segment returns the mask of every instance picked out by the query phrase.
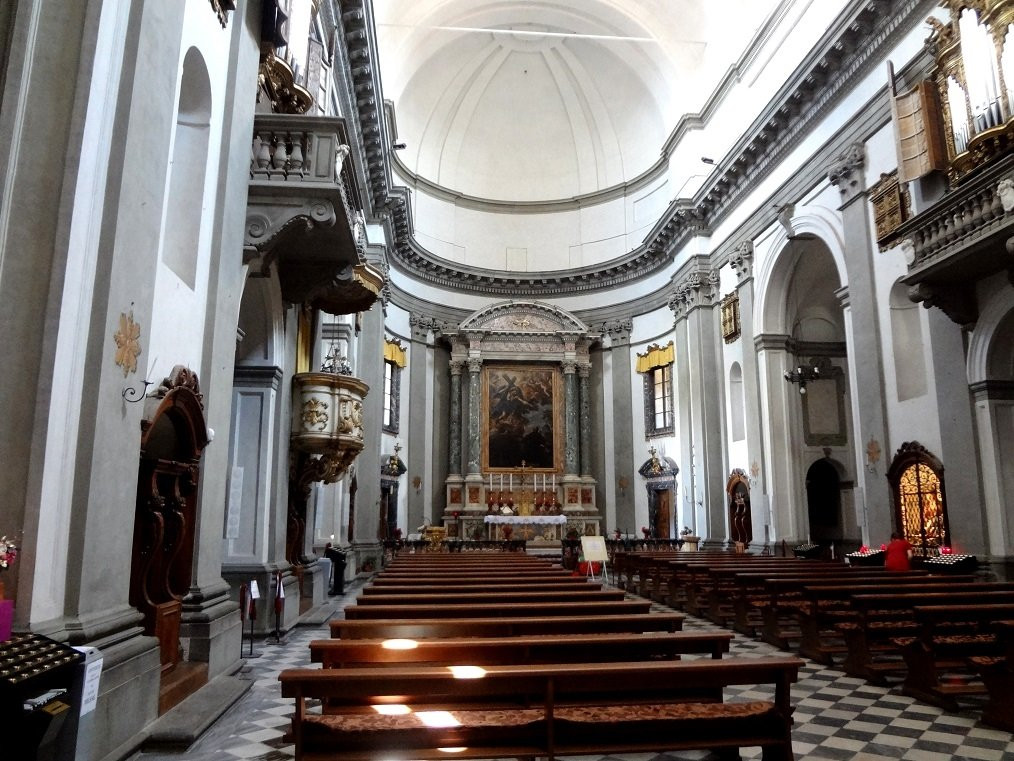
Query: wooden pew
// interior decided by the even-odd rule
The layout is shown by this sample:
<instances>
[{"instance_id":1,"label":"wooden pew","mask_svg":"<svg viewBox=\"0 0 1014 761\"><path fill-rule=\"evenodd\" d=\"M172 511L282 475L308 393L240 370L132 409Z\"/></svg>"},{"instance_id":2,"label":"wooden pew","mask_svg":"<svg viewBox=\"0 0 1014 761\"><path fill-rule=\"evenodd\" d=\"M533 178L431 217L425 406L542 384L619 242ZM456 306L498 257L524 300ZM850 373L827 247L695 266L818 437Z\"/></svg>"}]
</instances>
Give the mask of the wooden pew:
<instances>
[{"instance_id":1,"label":"wooden pew","mask_svg":"<svg viewBox=\"0 0 1014 761\"><path fill-rule=\"evenodd\" d=\"M1009 732L1014 732L1014 619L992 621L991 628L996 635L1000 654L996 656L973 656L970 660L972 666L977 670L989 697L983 707L982 722Z\"/></svg>"},{"instance_id":2,"label":"wooden pew","mask_svg":"<svg viewBox=\"0 0 1014 761\"><path fill-rule=\"evenodd\" d=\"M406 759L447 758L446 748L460 749L454 756L470 758L545 757L697 749L729 750L760 745L767 760L792 760L790 687L804 662L794 658L752 658L719 660L489 666L479 678L458 678L446 667L403 666L381 669L289 669L279 674L282 695L295 700L292 729L297 761L372 761L377 758ZM743 703L716 703L693 698L695 692L713 694L726 685L774 685L774 700ZM422 710L452 710L452 721L437 721L423 726L418 713ZM409 707L411 714L381 714L369 709L382 703ZM306 707L311 698L328 705L328 713L311 714Z\"/></svg>"},{"instance_id":3,"label":"wooden pew","mask_svg":"<svg viewBox=\"0 0 1014 761\"><path fill-rule=\"evenodd\" d=\"M493 579L480 575L470 577L462 575L457 575L450 577L446 575L429 575L419 576L405 576L377 577L371 582L371 586L418 585L442 584L451 581L458 585L468 585L480 587L493 583ZM501 577L501 581L522 582L529 584L536 584L549 583L553 584L566 583L582 584L587 582L583 577L575 577L569 572L545 572L538 575L532 575Z\"/></svg>"},{"instance_id":4,"label":"wooden pew","mask_svg":"<svg viewBox=\"0 0 1014 761\"><path fill-rule=\"evenodd\" d=\"M914 616L914 607L923 604L960 604L966 602L1014 601L1014 584L1007 582L947 582L942 579L936 584L929 583L878 591L853 589L848 602L856 614L855 620L839 622L836 626L844 639L847 648L843 668L849 675L861 677L875 684L885 684L888 676L905 673L906 667L895 640L918 633L918 624Z\"/></svg>"},{"instance_id":5,"label":"wooden pew","mask_svg":"<svg viewBox=\"0 0 1014 761\"><path fill-rule=\"evenodd\" d=\"M674 660L685 654L707 654L717 660L729 651L732 634L725 632L655 632L643 634L612 634L546 635L499 638L449 638L412 641L409 648L402 642L395 642L396 647L384 646L389 640L315 640L310 643L311 662L323 664L323 668L339 668L404 664L455 664L494 665L547 663Z\"/></svg>"},{"instance_id":6,"label":"wooden pew","mask_svg":"<svg viewBox=\"0 0 1014 761\"><path fill-rule=\"evenodd\" d=\"M421 605L434 606L467 604L504 603L573 602L586 601L590 602L621 601L625 599L625 593L621 590L602 590L577 588L560 591L474 591L470 592L452 591L423 594L364 594L357 597L356 604L360 606L367 605Z\"/></svg>"},{"instance_id":7,"label":"wooden pew","mask_svg":"<svg viewBox=\"0 0 1014 761\"><path fill-rule=\"evenodd\" d=\"M580 616L600 616L604 617L646 614L651 610L649 601L622 600L598 602L551 602L505 603L492 601L484 603L460 604L441 604L427 608L426 614L430 618L555 617ZM346 620L367 619L390 619L394 620L419 616L419 608L415 605L350 605L343 610Z\"/></svg>"},{"instance_id":8,"label":"wooden pew","mask_svg":"<svg viewBox=\"0 0 1014 761\"><path fill-rule=\"evenodd\" d=\"M878 591L891 592L894 588L921 582L932 578L922 570L870 577L849 581L844 579L821 581L811 580L798 590L790 586L780 588L778 596L762 609L764 624L761 634L762 639L772 645L784 649L792 649L802 636L800 625L800 611L815 608L819 610L831 611L848 606L850 596L855 592L867 591L873 593ZM934 576L933 581L940 580Z\"/></svg>"},{"instance_id":9,"label":"wooden pew","mask_svg":"<svg viewBox=\"0 0 1014 761\"><path fill-rule=\"evenodd\" d=\"M735 575L739 588L731 592L733 615L732 627L735 631L754 637L764 626L764 610L768 608L779 610L779 615L792 613L792 627L796 626L794 605L802 604L802 588L807 585L836 585L847 579L850 583L862 583L883 578L888 572L882 569L845 566L846 570L836 569L816 569L808 571L784 570L757 573L752 571ZM926 577L925 572L918 572L919 576Z\"/></svg>"},{"instance_id":10,"label":"wooden pew","mask_svg":"<svg viewBox=\"0 0 1014 761\"><path fill-rule=\"evenodd\" d=\"M984 694L987 690L982 683L970 678L968 670L969 660L974 657L1001 655L1002 646L991 626L995 621L1014 617L1014 602L984 602L982 596L976 595L974 603L915 605L913 612L920 631L917 637L898 639L907 670L902 689L903 693L950 711L958 711L958 698Z\"/></svg>"},{"instance_id":11,"label":"wooden pew","mask_svg":"<svg viewBox=\"0 0 1014 761\"><path fill-rule=\"evenodd\" d=\"M437 594L445 591L449 593L534 591L551 592L574 590L601 590L604 586L599 582L590 582L582 578L568 578L556 583L538 583L505 581L493 582L484 585L464 584L453 581L440 583L413 585L409 584L389 585L371 585L364 588L359 596L366 597L393 595Z\"/></svg>"},{"instance_id":12,"label":"wooden pew","mask_svg":"<svg viewBox=\"0 0 1014 761\"><path fill-rule=\"evenodd\" d=\"M355 620L337 619L329 622L331 636L342 639L427 638L456 637L504 637L547 634L615 633L622 632L637 633L655 631L678 631L682 629L683 616L679 614L647 613L643 614L604 616L600 615L475 618L431 618Z\"/></svg>"}]
</instances>

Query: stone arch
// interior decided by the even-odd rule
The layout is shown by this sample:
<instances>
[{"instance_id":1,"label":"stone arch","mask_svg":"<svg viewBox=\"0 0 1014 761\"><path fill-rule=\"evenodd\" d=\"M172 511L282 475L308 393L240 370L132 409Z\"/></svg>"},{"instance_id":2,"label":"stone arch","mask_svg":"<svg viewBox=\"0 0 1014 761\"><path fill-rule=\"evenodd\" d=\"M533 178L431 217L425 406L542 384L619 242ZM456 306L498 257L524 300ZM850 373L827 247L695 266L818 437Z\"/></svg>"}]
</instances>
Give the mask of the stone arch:
<instances>
[{"instance_id":1,"label":"stone arch","mask_svg":"<svg viewBox=\"0 0 1014 761\"><path fill-rule=\"evenodd\" d=\"M843 518L841 491L847 475L844 465L830 457L824 457L811 462L806 472L807 513L810 539L820 544L830 544L842 538Z\"/></svg>"},{"instance_id":2,"label":"stone arch","mask_svg":"<svg viewBox=\"0 0 1014 761\"><path fill-rule=\"evenodd\" d=\"M754 312L755 324L759 333L790 335L792 326L787 324L784 306L787 302L793 279L793 273L800 258L809 248L799 244L821 244L833 261L837 280L836 289L847 281L843 240L838 220L825 210L814 207L809 207L791 218L792 236L781 230L771 237L755 260L755 274L757 281L757 300Z\"/></svg>"},{"instance_id":3,"label":"stone arch","mask_svg":"<svg viewBox=\"0 0 1014 761\"><path fill-rule=\"evenodd\" d=\"M975 329L970 337L967 364L967 377L971 384L993 379L1014 380L1014 294L1008 286L1000 289L982 306Z\"/></svg>"}]
</instances>

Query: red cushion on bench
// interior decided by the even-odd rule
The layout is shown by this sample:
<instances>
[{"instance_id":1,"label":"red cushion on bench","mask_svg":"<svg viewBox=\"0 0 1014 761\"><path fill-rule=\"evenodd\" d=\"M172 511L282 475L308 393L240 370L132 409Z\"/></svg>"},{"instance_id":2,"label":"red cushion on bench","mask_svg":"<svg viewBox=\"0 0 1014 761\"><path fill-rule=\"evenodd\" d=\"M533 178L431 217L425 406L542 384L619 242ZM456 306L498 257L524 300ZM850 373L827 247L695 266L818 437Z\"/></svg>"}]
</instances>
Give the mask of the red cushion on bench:
<instances>
[{"instance_id":1,"label":"red cushion on bench","mask_svg":"<svg viewBox=\"0 0 1014 761\"><path fill-rule=\"evenodd\" d=\"M757 716L763 715L772 710L774 704L764 701L753 702L652 704L561 707L554 710L554 716L558 721L587 722L595 723L663 720L670 719L727 719L736 717Z\"/></svg>"}]
</instances>

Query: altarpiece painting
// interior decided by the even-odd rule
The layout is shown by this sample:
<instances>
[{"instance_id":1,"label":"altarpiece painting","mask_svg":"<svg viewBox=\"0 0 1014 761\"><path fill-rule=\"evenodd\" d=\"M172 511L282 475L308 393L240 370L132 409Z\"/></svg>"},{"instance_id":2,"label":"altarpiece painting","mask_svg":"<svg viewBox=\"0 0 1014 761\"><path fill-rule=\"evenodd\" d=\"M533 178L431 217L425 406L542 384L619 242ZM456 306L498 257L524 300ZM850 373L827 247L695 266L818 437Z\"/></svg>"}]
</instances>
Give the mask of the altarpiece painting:
<instances>
[{"instance_id":1,"label":"altarpiece painting","mask_svg":"<svg viewBox=\"0 0 1014 761\"><path fill-rule=\"evenodd\" d=\"M483 365L483 467L487 470L510 470L524 468L530 471L555 471L558 466L560 426L559 420L560 374L557 365Z\"/></svg>"}]
</instances>

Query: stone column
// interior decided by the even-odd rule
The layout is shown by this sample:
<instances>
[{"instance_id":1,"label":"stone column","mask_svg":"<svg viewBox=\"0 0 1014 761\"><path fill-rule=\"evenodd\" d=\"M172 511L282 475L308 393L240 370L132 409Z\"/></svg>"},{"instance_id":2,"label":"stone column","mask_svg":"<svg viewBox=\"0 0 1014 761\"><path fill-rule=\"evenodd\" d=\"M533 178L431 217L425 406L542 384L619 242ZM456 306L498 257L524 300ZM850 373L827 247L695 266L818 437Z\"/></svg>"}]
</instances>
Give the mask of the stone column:
<instances>
[{"instance_id":1,"label":"stone column","mask_svg":"<svg viewBox=\"0 0 1014 761\"><path fill-rule=\"evenodd\" d=\"M403 431L408 444L407 461L411 463L408 481L410 485L416 477L421 485L432 477L433 453L431 438L436 423L434 419L435 407L431 402L431 380L429 374L433 359L431 332L434 328L432 319L413 314L410 318L411 338L409 364L402 373L408 372L407 407L409 414L403 417L407 432ZM406 531L411 531L428 519L439 524L439 515L433 515L433 500L428 489L410 487L407 491ZM399 491L395 489L392 493L396 499ZM403 383L402 394L407 393Z\"/></svg>"},{"instance_id":2,"label":"stone column","mask_svg":"<svg viewBox=\"0 0 1014 761\"><path fill-rule=\"evenodd\" d=\"M379 308L364 312L354 372L370 389L363 401L363 427L364 447L356 459L357 487L354 533L354 545L357 567L361 567L365 560L372 559L376 568L380 567L381 549L377 540L380 516L380 484L382 429L384 396L384 362L383 357L384 335L383 312Z\"/></svg>"},{"instance_id":3,"label":"stone column","mask_svg":"<svg viewBox=\"0 0 1014 761\"><path fill-rule=\"evenodd\" d=\"M723 443L722 391L724 384L713 381L723 376L718 349L721 343L719 319L716 309L719 299L719 270L706 268L706 260L701 259L700 269L693 270L680 280L670 304L677 316L685 322L683 352L676 355L684 357L688 372L685 380L690 401L689 420L681 421L681 441L684 436L683 429L689 427L691 450L691 499L697 506L697 534L711 541L724 542L728 539L724 490L725 481Z\"/></svg>"},{"instance_id":4,"label":"stone column","mask_svg":"<svg viewBox=\"0 0 1014 761\"><path fill-rule=\"evenodd\" d=\"M988 380L975 383L971 388L974 395L977 439L983 471L983 514L986 522L988 543L984 548L985 552L998 556L1006 554L1009 538L1013 535L1012 524L1014 517L1006 507L1014 502L1014 381ZM953 534L954 519L949 506L948 511ZM962 531L957 537L963 542L967 539ZM973 551L979 550L970 546Z\"/></svg>"},{"instance_id":5,"label":"stone column","mask_svg":"<svg viewBox=\"0 0 1014 761\"><path fill-rule=\"evenodd\" d=\"M579 475L579 436L577 372L577 363L572 361L563 361L564 389L565 437L564 462L564 478L569 479Z\"/></svg>"},{"instance_id":6,"label":"stone column","mask_svg":"<svg viewBox=\"0 0 1014 761\"><path fill-rule=\"evenodd\" d=\"M481 475L480 426L480 403L481 399L480 374L482 363L482 358L468 358L469 380L468 435L468 455L467 472L469 476L476 475Z\"/></svg>"},{"instance_id":7,"label":"stone column","mask_svg":"<svg viewBox=\"0 0 1014 761\"><path fill-rule=\"evenodd\" d=\"M749 459L748 470L750 489L751 518L753 529L753 546L759 551L771 537L771 529L769 517L768 492L764 478L764 462L762 440L763 433L761 403L761 386L759 382L756 349L744 344L742 354L746 435ZM737 292L739 303L741 341L746 341L745 337L754 335L754 294L753 263L754 251L752 241L746 240L738 244L729 261L737 277Z\"/></svg>"},{"instance_id":8,"label":"stone column","mask_svg":"<svg viewBox=\"0 0 1014 761\"><path fill-rule=\"evenodd\" d=\"M883 343L880 336L869 207L864 189L865 148L860 142L849 147L829 170L828 178L841 192L842 227L850 233L843 237L843 252L848 286L847 295L842 301L847 342L852 423L854 465L856 476L856 521L861 528L863 543L868 544L890 534L891 499L883 473L866 467L866 449L874 444L882 450L888 440L883 364Z\"/></svg>"},{"instance_id":9,"label":"stone column","mask_svg":"<svg viewBox=\"0 0 1014 761\"><path fill-rule=\"evenodd\" d=\"M448 455L447 474L444 485L445 507L445 516L449 513L460 512L465 506L467 499L465 488L465 480L462 475L462 375L466 362L460 359L452 359L449 363L450 388L449 386Z\"/></svg>"},{"instance_id":10,"label":"stone column","mask_svg":"<svg viewBox=\"0 0 1014 761\"><path fill-rule=\"evenodd\" d=\"M761 433L764 465L762 477L767 488L768 511L763 524L770 526L770 537L773 542L781 539L796 540L805 538L804 530L806 509L805 499L801 499L798 486L802 477L798 472L798 459L794 454L802 447L802 428L799 419L790 424L790 410L799 410L798 393L794 385L785 382L784 373L792 368L793 364L788 348L789 336L782 334L762 334L755 337L754 344L757 354L757 371L760 388L768 390L760 396L760 415L765 424Z\"/></svg>"},{"instance_id":11,"label":"stone column","mask_svg":"<svg viewBox=\"0 0 1014 761\"><path fill-rule=\"evenodd\" d=\"M579 404L580 474L584 477L590 477L592 472L591 451L591 425L589 380L591 367L590 363L582 363L578 365L579 385Z\"/></svg>"},{"instance_id":12,"label":"stone column","mask_svg":"<svg viewBox=\"0 0 1014 761\"><path fill-rule=\"evenodd\" d=\"M603 403L611 409L605 419L611 423L611 430L602 431L609 442L633 442L633 422L631 372L632 365L630 336L633 326L631 319L614 321L601 326L600 330L607 341L608 355L603 365L608 366L611 391ZM616 528L632 533L637 531L633 475L637 471L638 464L630 448L622 446L605 446L606 511L606 531Z\"/></svg>"},{"instance_id":13,"label":"stone column","mask_svg":"<svg viewBox=\"0 0 1014 761\"><path fill-rule=\"evenodd\" d=\"M450 365L449 433L449 447L448 464L449 478L460 477L462 469L461 465L462 455L461 426L461 377L465 362L460 360L451 360Z\"/></svg>"}]
</instances>

